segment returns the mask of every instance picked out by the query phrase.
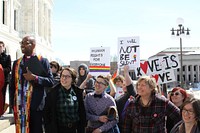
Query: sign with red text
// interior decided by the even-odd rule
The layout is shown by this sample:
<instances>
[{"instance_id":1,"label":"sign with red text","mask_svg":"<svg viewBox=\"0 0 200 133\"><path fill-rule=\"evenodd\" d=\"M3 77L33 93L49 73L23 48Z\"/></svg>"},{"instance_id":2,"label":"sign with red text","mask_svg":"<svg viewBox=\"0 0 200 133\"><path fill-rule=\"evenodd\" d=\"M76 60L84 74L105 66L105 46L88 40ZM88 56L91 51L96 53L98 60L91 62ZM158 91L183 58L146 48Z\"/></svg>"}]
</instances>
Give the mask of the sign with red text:
<instances>
[{"instance_id":1,"label":"sign with red text","mask_svg":"<svg viewBox=\"0 0 200 133\"><path fill-rule=\"evenodd\" d=\"M93 76L103 75L105 76L109 74L110 72L110 48L108 47L98 47L94 48L91 48L90 51L90 64L89 68L90 70L90 74Z\"/></svg>"},{"instance_id":2,"label":"sign with red text","mask_svg":"<svg viewBox=\"0 0 200 133\"><path fill-rule=\"evenodd\" d=\"M137 78L138 77L145 75L151 76L155 78L158 83L166 83L176 81L174 73L174 69L180 68L180 64L178 54L169 54L171 55L162 56L151 58L147 61L141 61L140 63L140 67L137 67L135 70Z\"/></svg>"},{"instance_id":3,"label":"sign with red text","mask_svg":"<svg viewBox=\"0 0 200 133\"><path fill-rule=\"evenodd\" d=\"M131 69L135 69L133 68L138 67L140 66L140 50L139 41L140 41L138 36L134 37L119 37L118 40L118 68L122 68L125 65L129 65L130 70Z\"/></svg>"}]
</instances>

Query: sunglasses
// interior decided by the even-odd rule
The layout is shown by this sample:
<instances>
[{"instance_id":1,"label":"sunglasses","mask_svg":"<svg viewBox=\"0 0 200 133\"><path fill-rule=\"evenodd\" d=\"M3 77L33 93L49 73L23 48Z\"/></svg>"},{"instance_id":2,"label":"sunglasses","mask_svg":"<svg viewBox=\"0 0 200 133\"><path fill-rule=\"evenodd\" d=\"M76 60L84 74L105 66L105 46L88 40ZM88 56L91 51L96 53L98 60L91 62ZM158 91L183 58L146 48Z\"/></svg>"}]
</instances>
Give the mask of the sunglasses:
<instances>
[{"instance_id":1,"label":"sunglasses","mask_svg":"<svg viewBox=\"0 0 200 133\"><path fill-rule=\"evenodd\" d=\"M178 92L175 93L171 93L171 97L172 96L176 95L177 96L181 94Z\"/></svg>"}]
</instances>

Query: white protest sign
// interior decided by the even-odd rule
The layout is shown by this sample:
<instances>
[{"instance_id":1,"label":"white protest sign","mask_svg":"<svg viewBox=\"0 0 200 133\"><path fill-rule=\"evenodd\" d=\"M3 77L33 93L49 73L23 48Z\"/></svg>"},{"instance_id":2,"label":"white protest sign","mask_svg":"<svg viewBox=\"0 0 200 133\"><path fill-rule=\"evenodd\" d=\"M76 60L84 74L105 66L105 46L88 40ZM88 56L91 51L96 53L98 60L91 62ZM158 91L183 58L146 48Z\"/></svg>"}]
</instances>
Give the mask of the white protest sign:
<instances>
[{"instance_id":1,"label":"white protest sign","mask_svg":"<svg viewBox=\"0 0 200 133\"><path fill-rule=\"evenodd\" d=\"M166 83L171 82L176 80L174 74L174 69L180 68L179 57L178 59L178 54L171 54L169 55L161 56L152 58L147 61L141 61L140 63L140 67L139 67L135 69L136 75L138 77L145 75L149 75L149 76L153 75L159 83Z\"/></svg>"},{"instance_id":2,"label":"white protest sign","mask_svg":"<svg viewBox=\"0 0 200 133\"><path fill-rule=\"evenodd\" d=\"M174 71L173 69L168 69L170 70L164 71L161 73L148 75L155 78L156 82L160 84L167 83L171 82L176 81Z\"/></svg>"},{"instance_id":3,"label":"white protest sign","mask_svg":"<svg viewBox=\"0 0 200 133\"><path fill-rule=\"evenodd\" d=\"M91 48L90 51L90 65L89 70L90 68L90 74L93 76L103 75L105 76L110 73L110 48L108 47L94 47L96 48Z\"/></svg>"},{"instance_id":4,"label":"white protest sign","mask_svg":"<svg viewBox=\"0 0 200 133\"><path fill-rule=\"evenodd\" d=\"M129 68L132 69L136 67L139 67L140 65L140 54L139 37L137 36L135 37L119 37L118 40L118 68L122 68L125 65L129 65Z\"/></svg>"}]
</instances>

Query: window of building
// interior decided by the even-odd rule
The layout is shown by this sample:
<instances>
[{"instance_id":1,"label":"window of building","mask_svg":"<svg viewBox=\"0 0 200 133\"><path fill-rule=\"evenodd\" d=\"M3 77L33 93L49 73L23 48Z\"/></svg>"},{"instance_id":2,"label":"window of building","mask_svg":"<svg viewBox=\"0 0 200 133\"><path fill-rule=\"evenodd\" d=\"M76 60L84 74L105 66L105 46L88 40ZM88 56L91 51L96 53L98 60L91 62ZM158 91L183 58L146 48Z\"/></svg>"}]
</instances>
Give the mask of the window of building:
<instances>
[{"instance_id":1,"label":"window of building","mask_svg":"<svg viewBox=\"0 0 200 133\"><path fill-rule=\"evenodd\" d=\"M191 66L188 66L188 71L191 71Z\"/></svg>"},{"instance_id":2,"label":"window of building","mask_svg":"<svg viewBox=\"0 0 200 133\"><path fill-rule=\"evenodd\" d=\"M185 71L185 66L182 67L183 71Z\"/></svg>"},{"instance_id":3,"label":"window of building","mask_svg":"<svg viewBox=\"0 0 200 133\"><path fill-rule=\"evenodd\" d=\"M8 23L6 21L6 15L7 17L6 13L7 15L6 8L6 1L3 1L2 6L2 23L4 24Z\"/></svg>"},{"instance_id":4,"label":"window of building","mask_svg":"<svg viewBox=\"0 0 200 133\"><path fill-rule=\"evenodd\" d=\"M184 82L186 78L184 74L183 76L183 80Z\"/></svg>"},{"instance_id":5,"label":"window of building","mask_svg":"<svg viewBox=\"0 0 200 133\"><path fill-rule=\"evenodd\" d=\"M196 74L194 74L194 82L196 82L197 81Z\"/></svg>"},{"instance_id":6,"label":"window of building","mask_svg":"<svg viewBox=\"0 0 200 133\"><path fill-rule=\"evenodd\" d=\"M191 81L191 75L188 75L188 80Z\"/></svg>"},{"instance_id":7,"label":"window of building","mask_svg":"<svg viewBox=\"0 0 200 133\"><path fill-rule=\"evenodd\" d=\"M14 30L17 30L17 10L14 10Z\"/></svg>"},{"instance_id":8,"label":"window of building","mask_svg":"<svg viewBox=\"0 0 200 133\"><path fill-rule=\"evenodd\" d=\"M194 66L194 71L196 71L196 67L198 66Z\"/></svg>"}]
</instances>

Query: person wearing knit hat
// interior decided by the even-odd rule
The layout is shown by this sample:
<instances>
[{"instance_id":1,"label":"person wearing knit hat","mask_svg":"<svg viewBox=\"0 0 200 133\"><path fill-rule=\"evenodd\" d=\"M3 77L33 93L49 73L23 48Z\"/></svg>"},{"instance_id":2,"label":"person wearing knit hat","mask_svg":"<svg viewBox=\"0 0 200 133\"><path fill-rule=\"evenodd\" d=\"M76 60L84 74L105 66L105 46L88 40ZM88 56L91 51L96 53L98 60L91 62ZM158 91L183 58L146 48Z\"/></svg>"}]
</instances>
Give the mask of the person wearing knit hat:
<instances>
[{"instance_id":1,"label":"person wearing knit hat","mask_svg":"<svg viewBox=\"0 0 200 133\"><path fill-rule=\"evenodd\" d=\"M185 89L184 89L180 87L174 87L171 92L170 95L169 100L170 98L170 101L176 105L176 106L180 108L181 107L183 103L186 99L188 96L188 95ZM169 118L167 118L167 122L166 125L167 129L167 133L171 133L170 132L173 127L174 126L172 122L172 121L174 121Z\"/></svg>"}]
</instances>

